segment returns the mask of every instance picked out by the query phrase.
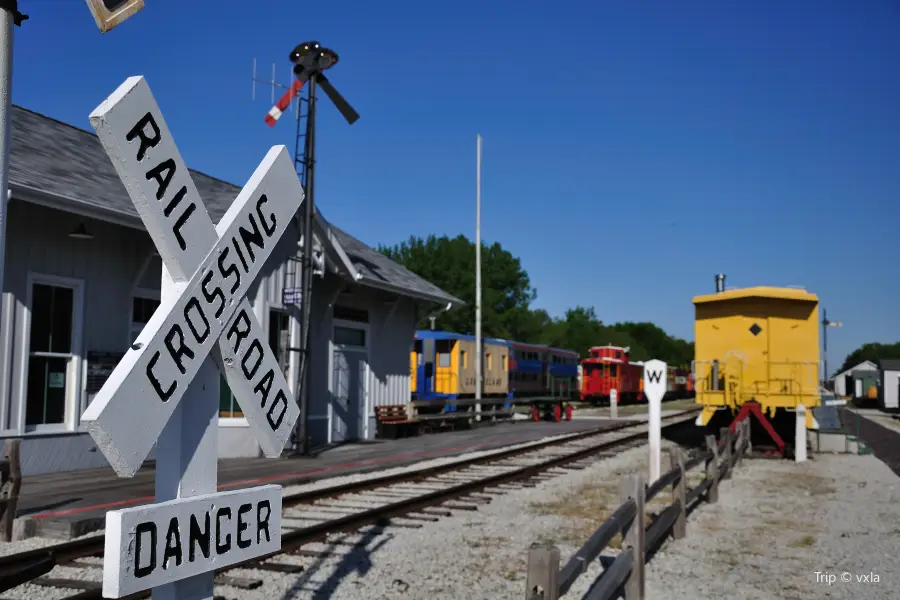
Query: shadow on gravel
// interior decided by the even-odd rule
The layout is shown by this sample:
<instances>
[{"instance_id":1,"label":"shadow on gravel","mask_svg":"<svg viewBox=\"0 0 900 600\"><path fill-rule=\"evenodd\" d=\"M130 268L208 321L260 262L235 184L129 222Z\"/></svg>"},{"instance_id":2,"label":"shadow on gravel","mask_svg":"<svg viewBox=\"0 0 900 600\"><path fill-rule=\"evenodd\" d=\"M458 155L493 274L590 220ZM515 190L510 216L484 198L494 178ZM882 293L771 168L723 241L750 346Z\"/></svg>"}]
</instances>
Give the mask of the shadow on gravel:
<instances>
[{"instance_id":1,"label":"shadow on gravel","mask_svg":"<svg viewBox=\"0 0 900 600\"><path fill-rule=\"evenodd\" d=\"M359 542L349 544L342 539L331 541L318 559L309 567L305 570L291 588L286 591L282 598L284 600L293 600L297 597L299 592L313 592L313 600L330 600L341 582L347 575L356 572L361 576L366 574L373 566L371 556L385 544L389 541L391 536L385 536L369 549L369 545L385 533L385 528L376 526L365 533ZM319 585L314 584L310 585L314 576L321 571L330 557L341 552L340 547L349 545L350 550L344 554L340 554L340 562L335 566L331 575Z\"/></svg>"}]
</instances>

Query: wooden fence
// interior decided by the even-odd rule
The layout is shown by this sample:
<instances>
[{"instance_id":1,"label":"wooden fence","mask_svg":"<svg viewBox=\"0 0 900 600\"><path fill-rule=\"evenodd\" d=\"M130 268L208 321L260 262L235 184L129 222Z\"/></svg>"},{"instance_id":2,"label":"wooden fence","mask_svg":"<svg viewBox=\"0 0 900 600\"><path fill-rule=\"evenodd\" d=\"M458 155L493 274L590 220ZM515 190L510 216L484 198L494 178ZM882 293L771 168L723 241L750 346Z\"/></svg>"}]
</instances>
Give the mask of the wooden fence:
<instances>
[{"instance_id":1,"label":"wooden fence","mask_svg":"<svg viewBox=\"0 0 900 600\"><path fill-rule=\"evenodd\" d=\"M721 430L719 443L712 434L705 437L708 450L685 461L680 448L669 450L672 469L650 485L645 485L642 475L633 473L622 476L620 484L621 505L590 537L560 570L560 551L555 545L533 544L529 551L525 600L556 600L568 592L574 583L618 534L622 534L621 553L603 571L584 596L582 600L609 600L624 595L626 600L643 600L645 584L644 569L647 555L655 552L671 532L675 540L685 536L687 512L702 498L711 503L717 503L719 481L730 478L731 471L751 449L749 419L741 421L734 436L726 427ZM672 502L645 526L645 504L670 486ZM687 488L685 474L705 463L705 478L692 489Z\"/></svg>"}]
</instances>

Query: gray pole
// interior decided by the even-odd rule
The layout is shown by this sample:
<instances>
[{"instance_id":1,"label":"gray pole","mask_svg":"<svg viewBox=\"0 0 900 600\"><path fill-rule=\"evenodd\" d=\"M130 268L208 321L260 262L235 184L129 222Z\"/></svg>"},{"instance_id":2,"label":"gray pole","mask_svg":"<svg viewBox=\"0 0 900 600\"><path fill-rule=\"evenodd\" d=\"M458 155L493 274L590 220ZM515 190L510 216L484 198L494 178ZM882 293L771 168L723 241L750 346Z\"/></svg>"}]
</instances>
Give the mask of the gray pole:
<instances>
[{"instance_id":1,"label":"gray pole","mask_svg":"<svg viewBox=\"0 0 900 600\"><path fill-rule=\"evenodd\" d=\"M310 372L310 334L311 322L313 251L313 225L315 217L314 191L315 155L316 85L316 76L309 77L309 88L307 121L308 125L305 156L306 162L306 184L304 206L304 238L302 262L302 293L301 298L302 318L300 352L301 361L300 380L298 388L300 399L299 435L302 455L309 455L308 415Z\"/></svg>"},{"instance_id":2,"label":"gray pole","mask_svg":"<svg viewBox=\"0 0 900 600\"><path fill-rule=\"evenodd\" d=\"M483 381L483 355L482 332L482 324L481 253L481 169L482 139L480 134L477 134L477 163L476 186L476 232L475 236L476 256L476 322L475 326L476 348L476 387L475 391L476 405L476 419L481 421L481 405Z\"/></svg>"},{"instance_id":3,"label":"gray pole","mask_svg":"<svg viewBox=\"0 0 900 600\"><path fill-rule=\"evenodd\" d=\"M5 247L6 243L7 206L9 198L9 172L11 137L11 110L14 25L20 25L22 19L27 17L18 13L16 2L6 2L0 13L0 310L2 310L2 296L4 281Z\"/></svg>"}]
</instances>

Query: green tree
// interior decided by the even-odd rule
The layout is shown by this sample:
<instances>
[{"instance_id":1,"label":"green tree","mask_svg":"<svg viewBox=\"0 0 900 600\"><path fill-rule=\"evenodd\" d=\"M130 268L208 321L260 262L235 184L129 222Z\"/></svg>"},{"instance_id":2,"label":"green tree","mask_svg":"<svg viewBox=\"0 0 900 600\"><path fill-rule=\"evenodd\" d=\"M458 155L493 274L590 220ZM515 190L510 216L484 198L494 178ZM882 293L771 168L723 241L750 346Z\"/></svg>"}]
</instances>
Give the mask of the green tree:
<instances>
[{"instance_id":1,"label":"green tree","mask_svg":"<svg viewBox=\"0 0 900 600\"><path fill-rule=\"evenodd\" d=\"M469 334L474 334L475 312L475 244L462 235L452 238L431 235L424 239L415 236L393 247L379 247L380 251L410 270L464 301L467 305L442 314L436 319L435 328ZM543 324L529 312L529 305L537 295L520 261L498 243L489 246L482 244L482 331L485 336L512 339L528 338L539 334ZM424 319L418 326L423 327L427 324Z\"/></svg>"},{"instance_id":2,"label":"green tree","mask_svg":"<svg viewBox=\"0 0 900 600\"><path fill-rule=\"evenodd\" d=\"M840 369L831 375L842 372L855 366L867 360L871 361L877 365L879 360L886 359L900 359L900 342L892 344L874 343L868 343L863 345L852 352L848 355Z\"/></svg>"}]
</instances>

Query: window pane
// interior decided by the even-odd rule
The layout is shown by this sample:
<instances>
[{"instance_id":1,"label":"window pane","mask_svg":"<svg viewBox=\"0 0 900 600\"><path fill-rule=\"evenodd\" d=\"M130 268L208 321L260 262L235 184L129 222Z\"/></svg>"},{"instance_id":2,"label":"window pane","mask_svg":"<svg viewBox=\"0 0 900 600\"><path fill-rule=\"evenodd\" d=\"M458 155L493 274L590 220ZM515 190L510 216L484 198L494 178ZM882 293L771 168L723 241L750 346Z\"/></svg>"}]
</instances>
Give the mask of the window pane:
<instances>
[{"instance_id":1,"label":"window pane","mask_svg":"<svg viewBox=\"0 0 900 600\"><path fill-rule=\"evenodd\" d=\"M53 423L64 423L65 414L68 358L33 357L29 359L26 404L26 425L35 425Z\"/></svg>"},{"instance_id":2,"label":"window pane","mask_svg":"<svg viewBox=\"0 0 900 600\"><path fill-rule=\"evenodd\" d=\"M334 326L334 343L340 345L365 346L365 331L361 329L349 328L348 327Z\"/></svg>"},{"instance_id":3,"label":"window pane","mask_svg":"<svg viewBox=\"0 0 900 600\"><path fill-rule=\"evenodd\" d=\"M289 323L288 314L277 310L271 310L269 314L269 323L268 332L270 348L280 361L282 353L282 344L281 340L283 335L287 335L289 331ZM285 340L285 345L289 344L289 340Z\"/></svg>"},{"instance_id":4,"label":"window pane","mask_svg":"<svg viewBox=\"0 0 900 600\"><path fill-rule=\"evenodd\" d=\"M449 353L438 353L438 367L450 367L451 362L451 358Z\"/></svg>"},{"instance_id":5,"label":"window pane","mask_svg":"<svg viewBox=\"0 0 900 600\"><path fill-rule=\"evenodd\" d=\"M132 319L134 323L139 323L146 324L150 319L160 303L158 300L146 298L135 297L133 300L133 315Z\"/></svg>"},{"instance_id":6,"label":"window pane","mask_svg":"<svg viewBox=\"0 0 900 600\"><path fill-rule=\"evenodd\" d=\"M40 284L33 284L32 292L30 352L46 352L71 353L71 336L73 312L74 291L70 288L52 286Z\"/></svg>"},{"instance_id":7,"label":"window pane","mask_svg":"<svg viewBox=\"0 0 900 600\"><path fill-rule=\"evenodd\" d=\"M219 416L222 418L239 418L243 417L243 413L231 391L224 376L220 375L220 412Z\"/></svg>"}]
</instances>

